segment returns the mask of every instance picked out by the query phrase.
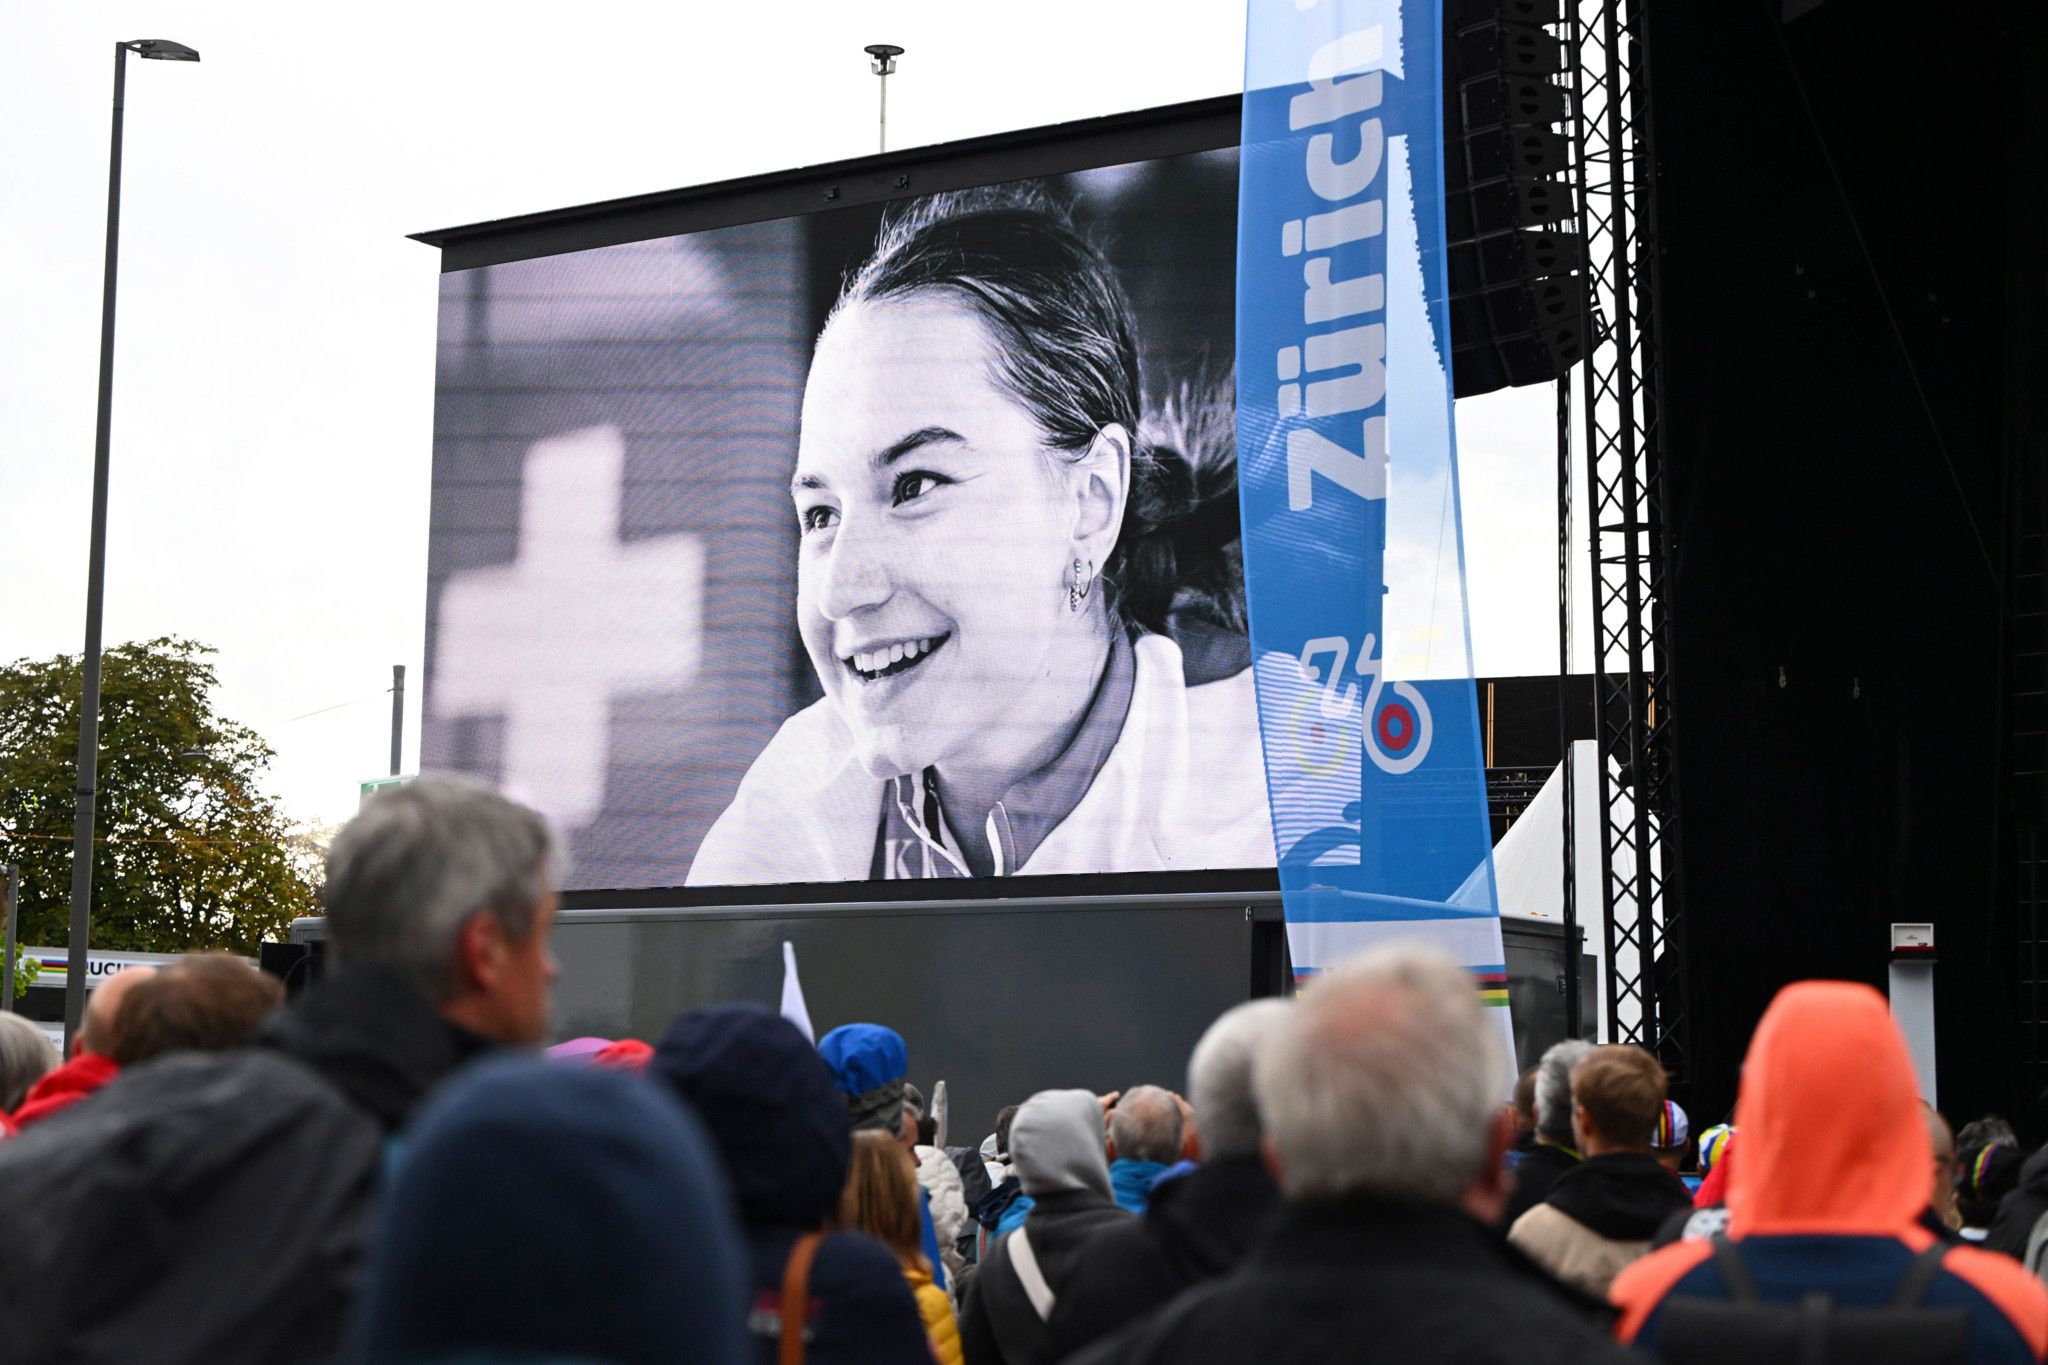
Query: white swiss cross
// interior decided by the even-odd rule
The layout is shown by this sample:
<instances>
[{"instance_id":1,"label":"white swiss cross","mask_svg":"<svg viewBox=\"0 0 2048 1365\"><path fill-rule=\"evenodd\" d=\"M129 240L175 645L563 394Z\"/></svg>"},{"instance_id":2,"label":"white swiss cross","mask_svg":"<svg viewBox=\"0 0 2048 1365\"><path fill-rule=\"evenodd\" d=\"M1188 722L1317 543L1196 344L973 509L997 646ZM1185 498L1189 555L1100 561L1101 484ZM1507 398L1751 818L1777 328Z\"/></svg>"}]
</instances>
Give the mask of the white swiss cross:
<instances>
[{"instance_id":1,"label":"white swiss cross","mask_svg":"<svg viewBox=\"0 0 2048 1365\"><path fill-rule=\"evenodd\" d=\"M589 824L604 805L610 701L625 692L678 692L694 677L700 659L704 553L698 536L672 535L621 544L618 535L625 444L619 429L607 424L540 441L528 451L524 470L518 555L511 565L455 573L442 590L434 683L434 709L446 716L501 715L505 723L501 771L503 787L567 829Z\"/></svg>"}]
</instances>

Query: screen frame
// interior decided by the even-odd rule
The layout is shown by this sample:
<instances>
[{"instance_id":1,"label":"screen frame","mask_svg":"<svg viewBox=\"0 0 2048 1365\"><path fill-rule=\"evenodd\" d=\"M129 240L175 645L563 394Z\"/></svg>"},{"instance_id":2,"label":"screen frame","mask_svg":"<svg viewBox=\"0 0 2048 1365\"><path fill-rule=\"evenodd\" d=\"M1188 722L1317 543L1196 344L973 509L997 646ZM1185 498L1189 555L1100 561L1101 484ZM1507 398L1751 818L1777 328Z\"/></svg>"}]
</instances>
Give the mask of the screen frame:
<instances>
[{"instance_id":1,"label":"screen frame","mask_svg":"<svg viewBox=\"0 0 2048 1365\"><path fill-rule=\"evenodd\" d=\"M1242 96L1231 95L1007 133L412 234L410 238L442 250L442 274L513 262L944 192L1239 146Z\"/></svg>"},{"instance_id":2,"label":"screen frame","mask_svg":"<svg viewBox=\"0 0 2048 1365\"><path fill-rule=\"evenodd\" d=\"M1229 95L1082 120L412 234L411 239L440 249L442 274L945 192L1236 147L1241 141L1242 96ZM844 907L885 902L971 902L1102 897L1271 896L1278 892L1277 869L1253 868L1045 875L914 881L854 881L563 890L563 909L685 909L802 904Z\"/></svg>"}]
</instances>

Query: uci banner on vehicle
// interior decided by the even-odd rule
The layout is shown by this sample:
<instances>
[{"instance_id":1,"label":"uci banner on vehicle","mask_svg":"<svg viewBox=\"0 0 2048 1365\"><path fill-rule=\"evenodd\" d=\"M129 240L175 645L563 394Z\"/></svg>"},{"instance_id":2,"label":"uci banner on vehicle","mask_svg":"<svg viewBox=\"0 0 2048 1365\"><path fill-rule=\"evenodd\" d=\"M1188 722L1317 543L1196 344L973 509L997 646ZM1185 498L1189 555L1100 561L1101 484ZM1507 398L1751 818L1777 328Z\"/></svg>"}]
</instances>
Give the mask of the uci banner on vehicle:
<instances>
[{"instance_id":1,"label":"uci banner on vehicle","mask_svg":"<svg viewBox=\"0 0 2048 1365\"><path fill-rule=\"evenodd\" d=\"M1252 654L1278 864L1292 956L1298 978L1390 938L1423 938L1438 944L1474 971L1488 1004L1507 1004L1466 611L1454 437L1443 209L1440 0L1249 0L1241 162L1237 296L1239 473Z\"/></svg>"}]
</instances>

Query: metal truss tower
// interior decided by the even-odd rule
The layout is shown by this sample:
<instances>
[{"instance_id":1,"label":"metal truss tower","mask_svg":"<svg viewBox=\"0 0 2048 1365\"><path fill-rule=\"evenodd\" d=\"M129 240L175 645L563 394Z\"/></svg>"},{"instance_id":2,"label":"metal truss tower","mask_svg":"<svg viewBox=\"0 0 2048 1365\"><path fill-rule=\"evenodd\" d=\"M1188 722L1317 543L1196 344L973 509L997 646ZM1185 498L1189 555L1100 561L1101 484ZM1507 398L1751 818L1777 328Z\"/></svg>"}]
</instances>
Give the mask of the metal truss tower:
<instances>
[{"instance_id":1,"label":"metal truss tower","mask_svg":"<svg viewBox=\"0 0 2048 1365\"><path fill-rule=\"evenodd\" d=\"M1577 368L1580 390L1575 404L1564 380L1559 389L1560 537L1570 535L1573 417L1582 443L1584 507L1590 534L1598 792L1607 1037L1652 1049L1679 1084L1688 1079L1689 1030L1674 764L1669 600L1671 535L1659 410L1655 261L1654 173L1643 33L1644 0L1568 0L1563 29L1574 105L1570 130L1578 232L1586 248L1589 357ZM1560 559L1560 614L1569 615L1569 564ZM1568 800L1565 843L1569 883L1574 837Z\"/></svg>"}]
</instances>

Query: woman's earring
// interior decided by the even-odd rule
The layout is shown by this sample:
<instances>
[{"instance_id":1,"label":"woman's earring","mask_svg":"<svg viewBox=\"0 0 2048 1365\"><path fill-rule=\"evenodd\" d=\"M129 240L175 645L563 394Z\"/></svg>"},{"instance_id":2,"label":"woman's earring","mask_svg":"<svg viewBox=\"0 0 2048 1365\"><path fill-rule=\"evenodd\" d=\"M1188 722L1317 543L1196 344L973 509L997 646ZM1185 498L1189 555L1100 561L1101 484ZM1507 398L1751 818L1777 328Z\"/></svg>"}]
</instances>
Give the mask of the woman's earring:
<instances>
[{"instance_id":1,"label":"woman's earring","mask_svg":"<svg viewBox=\"0 0 2048 1365\"><path fill-rule=\"evenodd\" d=\"M1088 560L1084 570L1084 560L1076 559L1073 563L1073 578L1069 590L1069 606L1071 611L1078 613L1089 596L1092 589L1094 574L1093 560Z\"/></svg>"}]
</instances>

